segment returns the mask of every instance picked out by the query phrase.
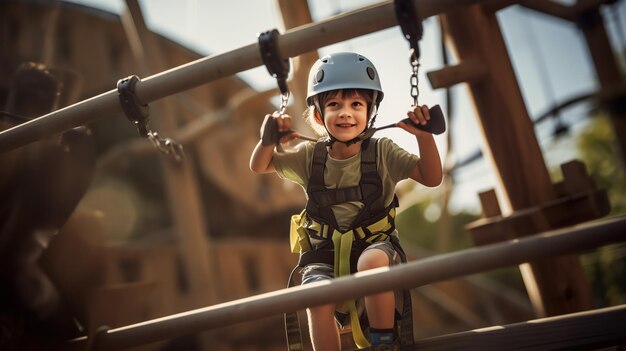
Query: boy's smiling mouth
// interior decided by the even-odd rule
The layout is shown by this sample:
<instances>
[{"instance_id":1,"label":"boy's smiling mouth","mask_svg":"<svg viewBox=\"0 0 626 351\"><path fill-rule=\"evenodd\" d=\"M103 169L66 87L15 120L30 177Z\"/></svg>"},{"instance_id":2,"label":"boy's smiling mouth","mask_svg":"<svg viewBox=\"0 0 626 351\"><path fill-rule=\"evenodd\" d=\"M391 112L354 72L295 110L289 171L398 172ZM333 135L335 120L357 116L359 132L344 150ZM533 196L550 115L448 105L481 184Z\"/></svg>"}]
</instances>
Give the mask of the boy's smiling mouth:
<instances>
[{"instance_id":1,"label":"boy's smiling mouth","mask_svg":"<svg viewBox=\"0 0 626 351\"><path fill-rule=\"evenodd\" d=\"M356 126L356 124L342 123L338 124L337 125L337 126L343 128L347 128Z\"/></svg>"}]
</instances>

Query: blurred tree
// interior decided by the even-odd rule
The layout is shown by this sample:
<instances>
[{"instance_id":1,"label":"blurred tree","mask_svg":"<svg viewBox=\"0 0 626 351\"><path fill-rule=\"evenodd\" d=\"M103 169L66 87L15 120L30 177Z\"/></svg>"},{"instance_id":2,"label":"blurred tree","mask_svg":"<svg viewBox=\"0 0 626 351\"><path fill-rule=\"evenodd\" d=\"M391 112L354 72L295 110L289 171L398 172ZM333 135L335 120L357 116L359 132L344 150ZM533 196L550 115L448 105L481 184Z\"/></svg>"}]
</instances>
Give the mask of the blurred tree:
<instances>
[{"instance_id":1,"label":"blurred tree","mask_svg":"<svg viewBox=\"0 0 626 351\"><path fill-rule=\"evenodd\" d=\"M605 115L600 115L591 121L585 131L582 132L578 139L577 145L582 159L587 166L589 173L594 179L598 188L605 189L608 193L610 201L612 206L611 215L623 214L626 213L626 174L624 166L620 160L618 147L615 141L615 135L609 118Z\"/></svg>"},{"instance_id":2,"label":"blurred tree","mask_svg":"<svg viewBox=\"0 0 626 351\"><path fill-rule=\"evenodd\" d=\"M438 207L437 200L428 200L414 204L399 214L396 219L396 225L404 248L408 255L418 259L424 256L456 251L473 247L470 233L464 228L467 224L476 220L480 217L469 212L450 213L446 216L441 215L434 218L429 217L428 213L432 211L432 206ZM525 291L524 283L517 267L506 267L483 273L484 277L504 284L521 292ZM448 219L449 237L446 248L440 245L438 235L442 234L439 228L444 217Z\"/></svg>"},{"instance_id":3,"label":"blurred tree","mask_svg":"<svg viewBox=\"0 0 626 351\"><path fill-rule=\"evenodd\" d=\"M589 173L594 179L598 188L606 190L610 200L612 208L610 215L621 215L626 214L626 174L617 145L614 132L608 116L602 114L592 119L585 131L579 136L577 144L581 158L587 166ZM616 305L626 303L626 244L621 243L600 248L592 253L582 256L586 271L597 305Z\"/></svg>"},{"instance_id":4,"label":"blurred tree","mask_svg":"<svg viewBox=\"0 0 626 351\"><path fill-rule=\"evenodd\" d=\"M440 215L433 217L426 218L426 213L431 212L434 206L440 211L444 211L433 201L426 201L417 203L399 214L396 220L396 224L400 236L403 243L409 246L418 247L427 251L440 253L458 250L472 246L469 235L464 228L466 224L477 219L475 215L465 212L450 216L450 244L440 252L437 243L438 228Z\"/></svg>"}]
</instances>

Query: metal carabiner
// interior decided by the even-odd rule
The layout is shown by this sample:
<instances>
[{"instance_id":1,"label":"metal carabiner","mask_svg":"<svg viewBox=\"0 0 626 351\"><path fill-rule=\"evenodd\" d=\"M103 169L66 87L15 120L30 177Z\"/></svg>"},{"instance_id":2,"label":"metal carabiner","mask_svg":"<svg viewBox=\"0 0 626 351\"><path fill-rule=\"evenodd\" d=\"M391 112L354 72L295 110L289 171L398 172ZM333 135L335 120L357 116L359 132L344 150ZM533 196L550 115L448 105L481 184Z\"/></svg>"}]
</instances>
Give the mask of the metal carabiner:
<instances>
[{"instance_id":1,"label":"metal carabiner","mask_svg":"<svg viewBox=\"0 0 626 351\"><path fill-rule=\"evenodd\" d=\"M169 138L161 138L157 132L150 131L147 136L148 138L153 144L158 151L165 155L171 156L176 161L181 161L184 157L184 153L183 146L179 144L173 140Z\"/></svg>"},{"instance_id":2,"label":"metal carabiner","mask_svg":"<svg viewBox=\"0 0 626 351\"><path fill-rule=\"evenodd\" d=\"M172 139L159 137L157 133L151 130L148 125L149 117L149 105L140 102L135 93L135 87L137 82L141 81L138 76L134 75L118 80L117 86L119 99L122 109L127 118L135 124L141 137L148 138L153 144L157 150L166 155L172 156L176 162L183 159L183 147Z\"/></svg>"}]
</instances>

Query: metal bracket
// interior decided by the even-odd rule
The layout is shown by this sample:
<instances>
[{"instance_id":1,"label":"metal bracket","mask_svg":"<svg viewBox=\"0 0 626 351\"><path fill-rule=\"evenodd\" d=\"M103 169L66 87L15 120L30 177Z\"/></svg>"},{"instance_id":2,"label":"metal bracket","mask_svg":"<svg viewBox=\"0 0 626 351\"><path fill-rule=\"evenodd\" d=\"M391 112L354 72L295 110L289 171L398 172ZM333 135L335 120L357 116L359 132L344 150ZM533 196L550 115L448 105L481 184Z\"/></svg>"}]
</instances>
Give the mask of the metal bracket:
<instances>
[{"instance_id":1,"label":"metal bracket","mask_svg":"<svg viewBox=\"0 0 626 351\"><path fill-rule=\"evenodd\" d=\"M133 75L128 77L118 80L117 85L118 95L122 109L127 118L137 126L139 135L145 138L148 137L148 129L147 124L149 120L149 106L146 104L141 104L137 98L135 91L136 83L141 80L138 76Z\"/></svg>"},{"instance_id":2,"label":"metal bracket","mask_svg":"<svg viewBox=\"0 0 626 351\"><path fill-rule=\"evenodd\" d=\"M419 60L420 56L419 42L422 38L423 34L423 28L421 20L416 15L416 11L412 0L394 0L394 6L398 23L399 24L404 36L409 42L411 48L416 59Z\"/></svg>"},{"instance_id":3,"label":"metal bracket","mask_svg":"<svg viewBox=\"0 0 626 351\"><path fill-rule=\"evenodd\" d=\"M258 39L261 56L264 64L270 74L277 79L278 84L281 94L284 95L290 93L286 83L286 80L290 70L290 64L288 59L283 59L279 51L277 40L280 35L277 29L273 29L261 33L258 35Z\"/></svg>"},{"instance_id":4,"label":"metal bracket","mask_svg":"<svg viewBox=\"0 0 626 351\"><path fill-rule=\"evenodd\" d=\"M258 36L259 47L262 60L268 71L272 77L276 78L279 89L281 93L281 102L279 110L280 114L284 114L288 102L290 93L286 82L290 69L290 63L288 59L283 59L279 51L277 40L280 34L275 28L261 33Z\"/></svg>"}]
</instances>

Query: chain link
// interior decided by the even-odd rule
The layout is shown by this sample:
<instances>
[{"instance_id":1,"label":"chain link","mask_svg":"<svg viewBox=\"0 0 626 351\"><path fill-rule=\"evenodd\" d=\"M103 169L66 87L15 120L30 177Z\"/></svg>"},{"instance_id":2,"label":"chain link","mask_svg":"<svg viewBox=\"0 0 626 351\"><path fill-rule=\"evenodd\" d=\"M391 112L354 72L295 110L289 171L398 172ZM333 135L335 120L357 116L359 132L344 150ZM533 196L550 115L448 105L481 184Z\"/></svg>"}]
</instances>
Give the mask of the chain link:
<instances>
[{"instance_id":1,"label":"chain link","mask_svg":"<svg viewBox=\"0 0 626 351\"><path fill-rule=\"evenodd\" d=\"M410 62L412 68L412 72L410 78L410 85L411 87L410 94L413 99L414 106L418 105L419 90L419 86L418 73L420 65L418 57L416 55L415 50L411 49L410 52L409 62Z\"/></svg>"},{"instance_id":2,"label":"chain link","mask_svg":"<svg viewBox=\"0 0 626 351\"><path fill-rule=\"evenodd\" d=\"M181 161L184 156L183 148L182 145L169 138L163 138L159 136L157 132L149 130L147 136L148 138L153 144L157 150L166 155L173 157L175 161Z\"/></svg>"},{"instance_id":3,"label":"chain link","mask_svg":"<svg viewBox=\"0 0 626 351\"><path fill-rule=\"evenodd\" d=\"M281 97L281 101L280 106L278 112L282 115L284 114L289 101L290 93L288 90L286 93L283 93L279 96Z\"/></svg>"}]
</instances>

